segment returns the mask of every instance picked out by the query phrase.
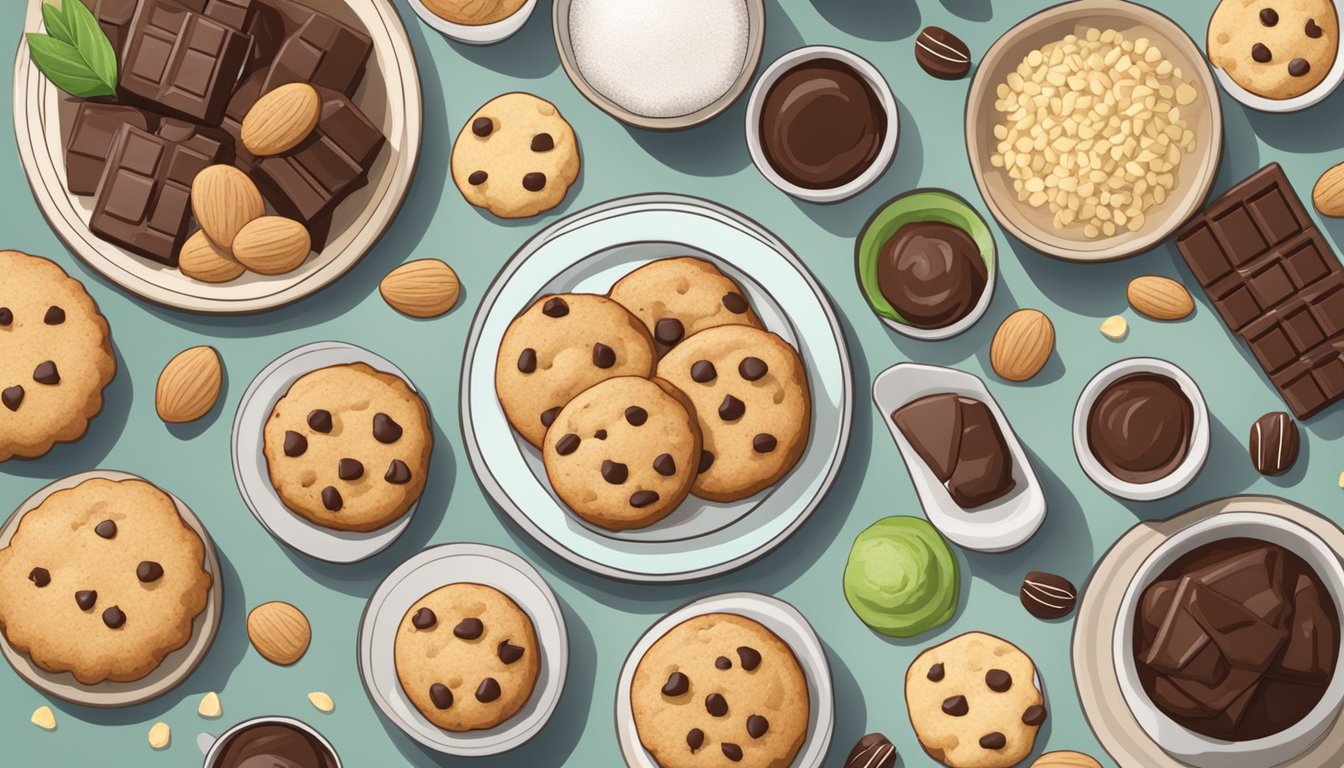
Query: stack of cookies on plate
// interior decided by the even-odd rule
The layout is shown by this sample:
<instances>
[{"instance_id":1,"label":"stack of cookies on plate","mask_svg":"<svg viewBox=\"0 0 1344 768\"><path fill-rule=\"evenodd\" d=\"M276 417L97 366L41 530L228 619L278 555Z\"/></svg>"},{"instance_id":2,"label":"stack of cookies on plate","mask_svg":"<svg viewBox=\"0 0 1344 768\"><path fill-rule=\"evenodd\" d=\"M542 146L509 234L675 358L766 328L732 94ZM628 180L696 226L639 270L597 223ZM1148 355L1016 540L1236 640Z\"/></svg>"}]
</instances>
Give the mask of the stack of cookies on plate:
<instances>
[{"instance_id":1,"label":"stack of cookies on plate","mask_svg":"<svg viewBox=\"0 0 1344 768\"><path fill-rule=\"evenodd\" d=\"M691 495L713 502L735 502L757 494L782 479L802 457L810 435L811 403L806 371L798 352L779 336L766 330L738 284L711 263L695 257L654 260L619 279L607 294L556 294L542 296L513 321L503 337L495 371L496 393L510 425L541 453L552 490L578 517L601 528L618 531L647 527L669 516Z\"/></svg>"}]
</instances>

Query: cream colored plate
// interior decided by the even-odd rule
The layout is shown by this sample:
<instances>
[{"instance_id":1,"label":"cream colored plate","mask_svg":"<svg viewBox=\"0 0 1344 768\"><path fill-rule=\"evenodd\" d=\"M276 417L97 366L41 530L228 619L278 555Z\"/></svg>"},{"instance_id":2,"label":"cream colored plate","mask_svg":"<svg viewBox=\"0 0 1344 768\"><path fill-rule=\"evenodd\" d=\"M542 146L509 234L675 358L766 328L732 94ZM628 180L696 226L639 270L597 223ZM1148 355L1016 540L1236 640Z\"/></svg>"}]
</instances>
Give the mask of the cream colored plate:
<instances>
[{"instance_id":1,"label":"cream colored plate","mask_svg":"<svg viewBox=\"0 0 1344 768\"><path fill-rule=\"evenodd\" d=\"M218 558L212 540L201 522L181 500L165 490L175 503L182 519L202 540L205 551L204 568L212 577L206 608L194 619L192 634L186 645L166 656L155 670L140 680L122 683L108 681L90 686L79 683L71 673L50 673L35 665L29 656L17 651L0 634L0 651L20 677L42 693L80 705L102 708L124 707L143 703L169 692L189 677L206 656L212 645L220 625L223 601L223 585ZM120 471L96 470L69 476L51 483L24 501L0 528L0 548L7 547L25 514L38 506L55 492L72 488L90 479L125 480L145 480L138 476Z\"/></svg>"},{"instance_id":2,"label":"cream colored plate","mask_svg":"<svg viewBox=\"0 0 1344 768\"><path fill-rule=\"evenodd\" d=\"M36 201L56 235L92 269L130 293L171 308L209 314L249 314L276 308L308 296L339 278L371 250L393 220L410 185L419 152L422 128L422 109L419 79L411 46L395 9L385 0L303 0L368 33L374 45L365 80L353 100L389 140L375 162L367 185L337 207L328 245L292 273L271 277L249 273L231 283L214 285L192 280L175 269L131 254L93 235L88 226L95 198L68 194L63 151L77 103L54 87L31 62L27 42L20 41L14 69L14 122L19 154ZM40 7L44 0L29 0L24 32L42 32Z\"/></svg>"},{"instance_id":3,"label":"cream colored plate","mask_svg":"<svg viewBox=\"0 0 1344 768\"><path fill-rule=\"evenodd\" d=\"M1124 0L1079 0L1047 9L1019 23L1000 38L984 55L969 92L966 111L966 144L974 178L992 215L1006 231L1036 250L1061 259L1086 262L1114 260L1142 253L1161 243L1202 206L1216 178L1222 154L1223 124L1219 94L1199 48L1183 30L1161 13ZM1152 40L1200 94L1192 105L1180 108L1197 136L1196 152L1183 158L1176 187L1163 204L1146 212L1147 225L1135 233L1125 231L1110 237L1087 239L1078 225L1056 232L1048 206L1036 209L1018 201L1008 173L989 164L997 142L992 133L1000 118L994 107L997 88L1029 52L1087 27L1118 30L1131 40L1142 36Z\"/></svg>"},{"instance_id":4,"label":"cream colored plate","mask_svg":"<svg viewBox=\"0 0 1344 768\"><path fill-rule=\"evenodd\" d=\"M1330 520L1285 500L1264 496L1239 496L1209 502L1168 519L1139 524L1119 539L1102 558L1084 588L1073 635L1073 665L1080 701L1089 724L1103 747L1121 766L1143 766L1147 768L1183 768L1186 764L1173 759L1146 735L1126 704L1113 661L1113 632L1126 590L1143 563L1163 541L1184 528L1233 508L1277 516L1301 525L1324 540L1337 554L1344 555L1344 533ZM1315 768L1344 765L1344 720L1337 720L1326 735L1307 753L1281 764L1278 768Z\"/></svg>"}]
</instances>

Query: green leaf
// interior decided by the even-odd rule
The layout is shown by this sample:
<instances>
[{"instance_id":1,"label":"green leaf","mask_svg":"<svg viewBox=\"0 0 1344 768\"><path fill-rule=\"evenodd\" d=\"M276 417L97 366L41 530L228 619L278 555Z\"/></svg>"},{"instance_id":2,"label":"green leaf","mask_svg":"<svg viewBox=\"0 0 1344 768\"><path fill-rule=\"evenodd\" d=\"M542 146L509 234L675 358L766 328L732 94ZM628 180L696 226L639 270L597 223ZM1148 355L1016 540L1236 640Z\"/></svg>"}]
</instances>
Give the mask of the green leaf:
<instances>
[{"instance_id":1,"label":"green leaf","mask_svg":"<svg viewBox=\"0 0 1344 768\"><path fill-rule=\"evenodd\" d=\"M62 0L65 18L72 34L72 42L95 76L108 87L110 93L114 93L117 85L117 67L116 54L93 14L81 0Z\"/></svg>"},{"instance_id":2,"label":"green leaf","mask_svg":"<svg viewBox=\"0 0 1344 768\"><path fill-rule=\"evenodd\" d=\"M41 10L46 30L51 37L60 41L73 44L74 40L70 27L61 9L51 3L43 3Z\"/></svg>"},{"instance_id":3,"label":"green leaf","mask_svg":"<svg viewBox=\"0 0 1344 768\"><path fill-rule=\"evenodd\" d=\"M33 62L54 85L73 96L84 98L113 95L116 89L92 71L86 59L74 45L47 35L30 33L26 36Z\"/></svg>"}]
</instances>

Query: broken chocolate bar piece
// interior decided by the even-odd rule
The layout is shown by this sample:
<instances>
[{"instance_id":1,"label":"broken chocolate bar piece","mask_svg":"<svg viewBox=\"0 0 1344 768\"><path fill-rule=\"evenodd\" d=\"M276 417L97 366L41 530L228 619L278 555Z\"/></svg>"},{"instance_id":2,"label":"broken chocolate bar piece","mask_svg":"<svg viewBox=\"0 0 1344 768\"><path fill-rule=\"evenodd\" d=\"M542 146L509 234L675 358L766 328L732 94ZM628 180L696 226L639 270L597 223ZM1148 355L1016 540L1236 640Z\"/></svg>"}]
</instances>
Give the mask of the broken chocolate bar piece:
<instances>
[{"instance_id":1,"label":"broken chocolate bar piece","mask_svg":"<svg viewBox=\"0 0 1344 768\"><path fill-rule=\"evenodd\" d=\"M962 430L961 409L958 396L952 393L945 393L921 398L902 407L892 414L893 421L940 482L946 483L953 473L959 453Z\"/></svg>"},{"instance_id":2,"label":"broken chocolate bar piece","mask_svg":"<svg viewBox=\"0 0 1344 768\"><path fill-rule=\"evenodd\" d=\"M265 92L288 82L301 81L328 88L353 96L361 83L372 48L372 41L368 36L324 13L292 0L254 0L255 11L246 31L255 41L247 73L276 71L274 79L266 84Z\"/></svg>"},{"instance_id":3,"label":"broken chocolate bar piece","mask_svg":"<svg viewBox=\"0 0 1344 768\"><path fill-rule=\"evenodd\" d=\"M1319 683L1328 673L1332 665L1332 655L1337 643L1335 629L1327 613L1322 606L1325 598L1314 582L1305 575L1300 575L1298 580L1294 596L1294 606L1288 641L1276 664L1269 671L1270 676L1297 682Z\"/></svg>"},{"instance_id":4,"label":"broken chocolate bar piece","mask_svg":"<svg viewBox=\"0 0 1344 768\"><path fill-rule=\"evenodd\" d=\"M1282 584L1284 578L1282 548L1270 546L1259 546L1221 559L1189 573L1191 579L1244 605L1254 616L1271 623L1278 623L1289 605Z\"/></svg>"},{"instance_id":5,"label":"broken chocolate bar piece","mask_svg":"<svg viewBox=\"0 0 1344 768\"><path fill-rule=\"evenodd\" d=\"M1259 619L1242 604L1196 583L1186 608L1219 649L1229 665L1241 669L1263 673L1275 659L1287 638L1287 631L1282 627L1269 624Z\"/></svg>"},{"instance_id":6,"label":"broken chocolate bar piece","mask_svg":"<svg viewBox=\"0 0 1344 768\"><path fill-rule=\"evenodd\" d=\"M202 151L213 154L215 164L233 164L235 160L235 142L232 136L222 128L202 125L173 118L162 118L155 133L159 136L171 142L196 146ZM211 143L217 146L213 151L209 149Z\"/></svg>"},{"instance_id":7,"label":"broken chocolate bar piece","mask_svg":"<svg viewBox=\"0 0 1344 768\"><path fill-rule=\"evenodd\" d=\"M222 23L237 31L245 31L251 24L256 8L257 3L253 0L173 0L191 11L204 15Z\"/></svg>"},{"instance_id":8,"label":"broken chocolate bar piece","mask_svg":"<svg viewBox=\"0 0 1344 768\"><path fill-rule=\"evenodd\" d=\"M977 400L960 397L962 430L957 465L948 481L947 487L954 501L964 509L972 509L989 503L1009 493L1016 485L1012 475L1012 460L1009 450L992 411L983 403Z\"/></svg>"},{"instance_id":9,"label":"broken chocolate bar piece","mask_svg":"<svg viewBox=\"0 0 1344 768\"><path fill-rule=\"evenodd\" d=\"M83 0L84 4L88 7L98 21L100 27L110 42L120 62L123 53L129 30L137 5L137 0Z\"/></svg>"},{"instance_id":10,"label":"broken chocolate bar piece","mask_svg":"<svg viewBox=\"0 0 1344 768\"><path fill-rule=\"evenodd\" d=\"M71 194L86 196L95 194L114 138L123 125L132 125L144 131L156 130L159 117L133 107L84 101L79 104L74 117L66 147L66 165L67 187Z\"/></svg>"}]
</instances>

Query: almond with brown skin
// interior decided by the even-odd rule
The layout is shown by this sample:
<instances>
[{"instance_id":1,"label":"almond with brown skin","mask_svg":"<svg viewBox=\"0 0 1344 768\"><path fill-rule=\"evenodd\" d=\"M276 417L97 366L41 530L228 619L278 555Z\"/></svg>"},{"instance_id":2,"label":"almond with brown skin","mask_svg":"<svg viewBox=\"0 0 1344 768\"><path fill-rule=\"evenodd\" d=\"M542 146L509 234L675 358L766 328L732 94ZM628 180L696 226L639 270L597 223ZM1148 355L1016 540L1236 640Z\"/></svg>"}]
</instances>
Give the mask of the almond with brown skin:
<instances>
[{"instance_id":1,"label":"almond with brown skin","mask_svg":"<svg viewBox=\"0 0 1344 768\"><path fill-rule=\"evenodd\" d=\"M1032 765L1032 768L1102 768L1101 764L1093 758L1085 754L1073 751L1057 751L1041 755Z\"/></svg>"},{"instance_id":2,"label":"almond with brown skin","mask_svg":"<svg viewBox=\"0 0 1344 768\"><path fill-rule=\"evenodd\" d=\"M1132 307L1138 312L1152 319L1169 321L1182 319L1194 312L1194 300L1188 290L1180 283L1167 277L1149 275L1136 278L1130 282L1127 291L1127 297Z\"/></svg>"},{"instance_id":3,"label":"almond with brown skin","mask_svg":"<svg viewBox=\"0 0 1344 768\"><path fill-rule=\"evenodd\" d=\"M262 96L246 114L241 124L240 137L245 147L250 153L259 157L282 154L299 145L311 135L320 118L322 103L321 97L313 86L307 83L294 82L279 86Z\"/></svg>"},{"instance_id":4,"label":"almond with brown skin","mask_svg":"<svg viewBox=\"0 0 1344 768\"><path fill-rule=\"evenodd\" d=\"M280 216L263 216L250 222L239 231L233 245L233 256L248 269L263 275L278 275L290 272L299 267L307 258L311 250L311 240L307 229L299 222Z\"/></svg>"},{"instance_id":5,"label":"almond with brown skin","mask_svg":"<svg viewBox=\"0 0 1344 768\"><path fill-rule=\"evenodd\" d=\"M306 616L296 607L288 603L276 601L265 603L254 608L248 616L246 624L248 636L255 649L265 658L273 663L286 666L297 662L306 652L311 641L311 628Z\"/></svg>"},{"instance_id":6,"label":"almond with brown skin","mask_svg":"<svg viewBox=\"0 0 1344 768\"><path fill-rule=\"evenodd\" d=\"M232 248L235 237L246 224L264 215L265 207L263 199L257 187L243 171L228 165L211 165L199 172L193 180L190 197L193 214L200 227L215 244L226 250Z\"/></svg>"},{"instance_id":7,"label":"almond with brown skin","mask_svg":"<svg viewBox=\"0 0 1344 768\"><path fill-rule=\"evenodd\" d=\"M214 244L205 234L203 230L198 230L187 239L179 254L179 268L182 273L191 278L206 283L225 283L236 279L245 273L246 269L234 259L228 251Z\"/></svg>"},{"instance_id":8,"label":"almond with brown skin","mask_svg":"<svg viewBox=\"0 0 1344 768\"><path fill-rule=\"evenodd\" d=\"M1318 180L1313 190L1312 197L1313 203L1318 212L1325 216L1338 217L1344 216L1344 162L1327 170Z\"/></svg>"},{"instance_id":9,"label":"almond with brown skin","mask_svg":"<svg viewBox=\"0 0 1344 768\"><path fill-rule=\"evenodd\" d=\"M217 351L209 346L199 346L185 350L170 360L161 373L157 383L155 398L156 409L160 418L167 423L184 423L194 421L207 414L215 406L223 383L223 368Z\"/></svg>"},{"instance_id":10,"label":"almond with brown skin","mask_svg":"<svg viewBox=\"0 0 1344 768\"><path fill-rule=\"evenodd\" d=\"M396 268L384 278L379 287L380 293L386 302L397 311L415 318L432 318L446 313L454 307L460 295L460 283L454 270L444 262L432 259L426 259L411 262Z\"/></svg>"},{"instance_id":11,"label":"almond with brown skin","mask_svg":"<svg viewBox=\"0 0 1344 768\"><path fill-rule=\"evenodd\" d=\"M1022 382L1034 377L1046 364L1054 348L1055 334L1053 325L1046 315L1035 309L1022 309L1008 316L997 330L991 343L990 360L993 370L1001 377L1009 381Z\"/></svg>"}]
</instances>

